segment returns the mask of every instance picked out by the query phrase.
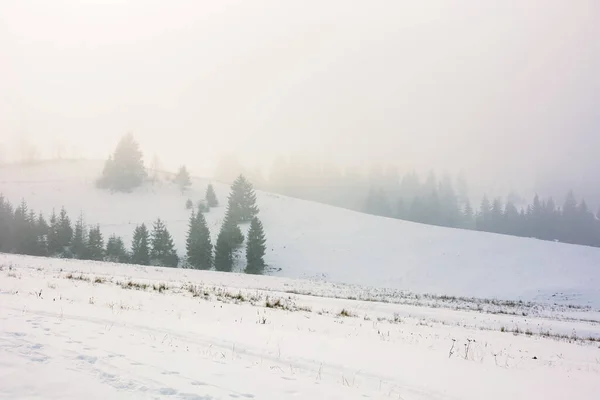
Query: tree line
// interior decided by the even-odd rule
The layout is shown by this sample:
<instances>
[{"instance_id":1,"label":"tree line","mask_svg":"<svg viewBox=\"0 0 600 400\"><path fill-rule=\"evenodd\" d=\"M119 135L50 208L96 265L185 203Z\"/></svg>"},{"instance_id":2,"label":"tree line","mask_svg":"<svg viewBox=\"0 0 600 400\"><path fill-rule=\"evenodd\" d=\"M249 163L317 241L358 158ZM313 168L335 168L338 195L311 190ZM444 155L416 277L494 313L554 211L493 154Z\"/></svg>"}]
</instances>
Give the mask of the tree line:
<instances>
[{"instance_id":1,"label":"tree line","mask_svg":"<svg viewBox=\"0 0 600 400\"><path fill-rule=\"evenodd\" d=\"M105 241L98 224L87 228L82 213L74 224L63 206L57 215L54 211L47 222L42 213L37 214L29 208L24 199L16 208L0 194L0 252L49 257L55 257L172 267L180 266L198 269L209 269L214 268L219 271L232 271L239 256L239 250L246 241L246 265L244 269L245 273L262 274L265 268L266 241L263 226L257 216L259 211L256 205L256 196L252 185L245 177L240 176L233 185L228 200L227 211L213 252L210 232L203 213L209 210L204 204L219 205L212 184L207 188L205 201L200 203L198 211L192 210L186 239L186 257L181 261L174 246L173 239L164 222L160 218L154 221L151 232L145 224L136 226L130 248L126 248L122 238L113 234ZM250 222L247 240L242 234L239 224Z\"/></svg>"},{"instance_id":2,"label":"tree line","mask_svg":"<svg viewBox=\"0 0 600 400\"><path fill-rule=\"evenodd\" d=\"M490 200L485 194L478 208L473 208L466 194L466 184L459 181L459 188L455 189L451 179L447 176L438 182L431 173L425 183L420 184L415 172L405 175L399 186L400 192L394 204L383 187L372 187L367 194L363 211L372 214L434 225L497 233L523 237L531 237L545 240L600 247L600 210L596 215L589 209L584 199L578 201L571 190L560 207L551 196L543 199L536 195L531 204L524 204L514 195L508 196L506 201L499 197Z\"/></svg>"}]
</instances>

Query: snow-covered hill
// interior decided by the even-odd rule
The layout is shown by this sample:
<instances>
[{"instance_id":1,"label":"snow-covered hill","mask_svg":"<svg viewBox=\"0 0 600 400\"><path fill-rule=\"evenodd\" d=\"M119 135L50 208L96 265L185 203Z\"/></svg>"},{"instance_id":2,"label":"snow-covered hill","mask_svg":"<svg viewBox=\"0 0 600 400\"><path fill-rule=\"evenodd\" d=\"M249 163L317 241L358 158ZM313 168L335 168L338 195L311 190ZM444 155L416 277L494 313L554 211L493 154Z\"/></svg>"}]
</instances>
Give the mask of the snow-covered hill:
<instances>
[{"instance_id":1,"label":"snow-covered hill","mask_svg":"<svg viewBox=\"0 0 600 400\"><path fill-rule=\"evenodd\" d=\"M447 309L441 302L436 308L322 297L339 291L336 285L272 277L52 259L0 254L0 399L148 399L215 400L240 399L281 400L291 399L516 400L597 399L600 388L599 312L579 309L507 304L495 313ZM281 291L302 288L311 292L312 296L297 295ZM541 310L548 312L545 316L535 315Z\"/></svg>"},{"instance_id":2,"label":"snow-covered hill","mask_svg":"<svg viewBox=\"0 0 600 400\"><path fill-rule=\"evenodd\" d=\"M278 270L272 273L285 277L319 279L350 284L358 284L423 293L571 303L600 307L600 249L485 233L437 227L367 215L334 207L258 191L258 202L268 241L267 263ZM195 201L202 199L209 180L194 179L192 191L183 196L173 184L164 183L145 187L130 194L113 194L95 188L94 182L103 167L101 162L78 161L74 162L52 162L29 166L8 166L0 168L0 192L15 204L24 197L32 208L48 213L64 205L74 220L82 211L88 224L99 224L106 236L114 232L129 241L136 224L143 222L150 224L158 217L164 219L175 240L179 252L183 254L189 213L184 207L187 197ZM223 217L225 206L212 209L206 216L212 233L215 237ZM214 183L220 201L224 206L229 189L227 185Z\"/></svg>"}]
</instances>

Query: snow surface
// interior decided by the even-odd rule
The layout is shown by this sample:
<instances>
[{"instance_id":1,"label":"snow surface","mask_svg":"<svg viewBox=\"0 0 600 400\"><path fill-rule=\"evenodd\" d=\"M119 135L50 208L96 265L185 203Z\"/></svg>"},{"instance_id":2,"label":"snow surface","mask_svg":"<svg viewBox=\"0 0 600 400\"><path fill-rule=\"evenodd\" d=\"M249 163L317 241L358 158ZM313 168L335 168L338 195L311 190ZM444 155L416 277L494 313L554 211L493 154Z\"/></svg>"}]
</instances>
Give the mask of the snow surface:
<instances>
[{"instance_id":1,"label":"snow surface","mask_svg":"<svg viewBox=\"0 0 600 400\"><path fill-rule=\"evenodd\" d=\"M368 215L325 205L258 191L258 202L268 241L267 263L274 268L273 275L410 291L414 293L507 299L600 307L600 249L501 235L431 226ZM0 168L0 192L15 203L25 198L31 207L46 214L64 205L74 220L82 211L89 225L99 223L105 236L114 233L130 240L135 225L144 222L150 225L158 216L165 220L181 255L184 250L189 211L183 206L188 197L195 201L203 199L208 180L196 179L190 192L183 196L173 184L165 183L144 187L130 194L113 194L95 188L94 182L102 170L102 162L78 161L64 161L25 166L7 166ZM226 208L222 206L210 211L206 216L213 236L217 235ZM227 185L214 183L219 200L225 205L229 189ZM243 268L243 254L237 267Z\"/></svg>"},{"instance_id":2,"label":"snow surface","mask_svg":"<svg viewBox=\"0 0 600 400\"><path fill-rule=\"evenodd\" d=\"M597 399L600 388L600 342L551 339L537 335L544 330L559 332L567 327L597 338L600 334L600 314L593 310L563 308L557 311L549 306L536 305L522 306L527 312L548 307L546 317L484 313L446 308L442 300L437 308L317 296L343 295L345 288L338 285L281 278L28 257L0 254L0 399L167 399L202 400L233 399L410 399ZM531 335L500 332L499 324L511 330L515 326L534 330ZM283 291L312 291L312 296L291 294ZM279 300L285 309L264 307Z\"/></svg>"}]
</instances>

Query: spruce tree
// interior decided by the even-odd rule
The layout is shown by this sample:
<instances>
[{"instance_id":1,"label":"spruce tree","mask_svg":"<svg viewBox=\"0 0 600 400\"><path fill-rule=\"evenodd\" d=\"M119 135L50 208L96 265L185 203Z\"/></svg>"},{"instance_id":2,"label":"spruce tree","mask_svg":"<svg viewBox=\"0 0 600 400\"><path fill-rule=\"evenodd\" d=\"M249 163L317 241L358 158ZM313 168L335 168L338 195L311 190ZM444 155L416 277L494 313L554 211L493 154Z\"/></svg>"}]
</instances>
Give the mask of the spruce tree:
<instances>
[{"instance_id":1,"label":"spruce tree","mask_svg":"<svg viewBox=\"0 0 600 400\"><path fill-rule=\"evenodd\" d=\"M131 259L131 263L139 265L150 265L150 254L149 233L147 228L145 224L141 224L135 228L132 242Z\"/></svg>"},{"instance_id":2,"label":"spruce tree","mask_svg":"<svg viewBox=\"0 0 600 400\"><path fill-rule=\"evenodd\" d=\"M132 134L128 133L121 139L116 148L114 153L107 161L101 177L97 183L99 187L122 192L129 192L136 187L140 186L147 177L147 173L145 169L141 152L137 143Z\"/></svg>"},{"instance_id":3,"label":"spruce tree","mask_svg":"<svg viewBox=\"0 0 600 400\"><path fill-rule=\"evenodd\" d=\"M71 245L71 253L74 258L81 259L88 259L88 253L87 255L88 245L87 247L88 240L87 233L84 221L83 214L80 215L75 225L73 239Z\"/></svg>"},{"instance_id":4,"label":"spruce tree","mask_svg":"<svg viewBox=\"0 0 600 400\"><path fill-rule=\"evenodd\" d=\"M128 263L130 259L129 255L126 249L122 238L117 236L113 234L109 238L107 242L106 251L106 261L118 263Z\"/></svg>"},{"instance_id":5,"label":"spruce tree","mask_svg":"<svg viewBox=\"0 0 600 400\"><path fill-rule=\"evenodd\" d=\"M209 184L207 188L205 198L206 202L209 207L218 207L219 203L217 198L216 193L212 184Z\"/></svg>"},{"instance_id":6,"label":"spruce tree","mask_svg":"<svg viewBox=\"0 0 600 400\"><path fill-rule=\"evenodd\" d=\"M513 235L520 235L522 230L521 226L521 221L518 209L516 207L511 201L508 201L505 206L503 214L503 218L504 220L503 225L503 229L502 233Z\"/></svg>"},{"instance_id":7,"label":"spruce tree","mask_svg":"<svg viewBox=\"0 0 600 400\"><path fill-rule=\"evenodd\" d=\"M480 208L480 210L476 218L476 229L480 231L490 231L491 225L491 206L487 195L484 195Z\"/></svg>"},{"instance_id":8,"label":"spruce tree","mask_svg":"<svg viewBox=\"0 0 600 400\"><path fill-rule=\"evenodd\" d=\"M60 230L58 217L53 209L50 219L48 234L48 251L50 256L56 256L62 254L64 249L61 247L59 233Z\"/></svg>"},{"instance_id":9,"label":"spruce tree","mask_svg":"<svg viewBox=\"0 0 600 400\"><path fill-rule=\"evenodd\" d=\"M61 247L61 250L66 251L70 245L72 240L73 235L73 231L70 220L64 207L63 207L59 215L58 224L58 237L59 243Z\"/></svg>"},{"instance_id":10,"label":"spruce tree","mask_svg":"<svg viewBox=\"0 0 600 400\"><path fill-rule=\"evenodd\" d=\"M216 271L227 272L231 272L233 268L234 261L233 257L233 253L234 249L229 238L228 228L223 224L219 233L216 244L215 249L215 256L214 263Z\"/></svg>"},{"instance_id":11,"label":"spruce tree","mask_svg":"<svg viewBox=\"0 0 600 400\"><path fill-rule=\"evenodd\" d=\"M490 215L491 219L490 218L491 225L489 231L491 232L500 233L504 232L504 228L503 207L502 202L500 198L495 198L492 204Z\"/></svg>"},{"instance_id":12,"label":"spruce tree","mask_svg":"<svg viewBox=\"0 0 600 400\"><path fill-rule=\"evenodd\" d=\"M48 236L49 226L44 217L42 213L39 213L36 223L37 241L38 255L43 256L48 256Z\"/></svg>"},{"instance_id":13,"label":"spruce tree","mask_svg":"<svg viewBox=\"0 0 600 400\"><path fill-rule=\"evenodd\" d=\"M165 225L159 217L154 223L151 241L152 248L151 249L151 264L169 267L177 267L179 260L175 250L173 240Z\"/></svg>"},{"instance_id":14,"label":"spruce tree","mask_svg":"<svg viewBox=\"0 0 600 400\"><path fill-rule=\"evenodd\" d=\"M235 223L251 221L253 217L257 215L259 211L256 205L256 196L252 184L241 174L234 182L231 187L231 191L228 200L228 212Z\"/></svg>"},{"instance_id":15,"label":"spruce tree","mask_svg":"<svg viewBox=\"0 0 600 400\"><path fill-rule=\"evenodd\" d=\"M243 245L244 237L237 223L232 216L230 210L232 210L228 207L227 211L218 236L215 248L215 255L214 262L216 271L231 272L234 265L234 257L236 249Z\"/></svg>"},{"instance_id":16,"label":"spruce tree","mask_svg":"<svg viewBox=\"0 0 600 400\"><path fill-rule=\"evenodd\" d=\"M211 268L213 263L212 246L209 229L203 214L201 213L197 214L192 212L190 219L188 232L186 241L187 259L188 263L194 268L207 270Z\"/></svg>"},{"instance_id":17,"label":"spruce tree","mask_svg":"<svg viewBox=\"0 0 600 400\"><path fill-rule=\"evenodd\" d=\"M464 224L463 224L466 229L473 229L475 225L474 215L474 211L468 199L466 199L463 211L463 218Z\"/></svg>"},{"instance_id":18,"label":"spruce tree","mask_svg":"<svg viewBox=\"0 0 600 400\"><path fill-rule=\"evenodd\" d=\"M104 242L99 225L97 225L89 230L87 244L86 259L101 261L104 259Z\"/></svg>"},{"instance_id":19,"label":"spruce tree","mask_svg":"<svg viewBox=\"0 0 600 400\"><path fill-rule=\"evenodd\" d=\"M19 254L35 255L37 250L37 233L35 227L35 218L32 220L27 204L23 199L21 203L15 210L14 215L14 227L13 231L14 251Z\"/></svg>"},{"instance_id":20,"label":"spruce tree","mask_svg":"<svg viewBox=\"0 0 600 400\"><path fill-rule=\"evenodd\" d=\"M251 274L263 274L265 266L264 257L266 250L266 241L262 224L258 218L254 217L251 222L247 237L246 258L247 262L245 272Z\"/></svg>"},{"instance_id":21,"label":"spruce tree","mask_svg":"<svg viewBox=\"0 0 600 400\"><path fill-rule=\"evenodd\" d=\"M10 202L0 195L0 251L5 252L11 252L13 245L13 235L14 217L13 208Z\"/></svg>"},{"instance_id":22,"label":"spruce tree","mask_svg":"<svg viewBox=\"0 0 600 400\"><path fill-rule=\"evenodd\" d=\"M186 191L190 188L192 184L191 180L190 175L185 165L181 166L176 176L175 175L174 181L177 185L182 193Z\"/></svg>"}]
</instances>

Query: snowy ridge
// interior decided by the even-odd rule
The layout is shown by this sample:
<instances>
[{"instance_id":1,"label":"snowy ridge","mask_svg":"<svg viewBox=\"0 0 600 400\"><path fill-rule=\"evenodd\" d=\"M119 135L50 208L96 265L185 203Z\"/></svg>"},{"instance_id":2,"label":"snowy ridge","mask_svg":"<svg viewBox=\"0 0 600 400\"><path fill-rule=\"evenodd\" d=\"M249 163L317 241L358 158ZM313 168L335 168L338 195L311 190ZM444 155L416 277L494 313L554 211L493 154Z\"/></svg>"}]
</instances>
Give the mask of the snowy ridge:
<instances>
[{"instance_id":1,"label":"snowy ridge","mask_svg":"<svg viewBox=\"0 0 600 400\"><path fill-rule=\"evenodd\" d=\"M293 278L304 278L401 290L414 293L489 298L509 299L600 307L600 249L478 232L437 227L372 216L312 202L304 201L268 193L257 192L258 202L268 242L267 263L276 270L275 275ZM15 204L25 198L31 207L49 214L51 210L64 205L74 220L81 211L89 224L99 223L105 236L115 232L129 242L135 225L143 222L150 224L158 217L162 218L173 235L180 255L184 250L189 211L184 206L186 198L196 201L202 198L209 180L194 179L192 191L183 196L174 185L166 183L143 187L130 194L114 194L96 189L93 185L103 166L99 162L76 161L47 163L30 166L11 166L0 168L0 192ZM218 232L225 209L222 205L205 215L214 238ZM229 189L227 185L214 184L221 205L225 203Z\"/></svg>"}]
</instances>

